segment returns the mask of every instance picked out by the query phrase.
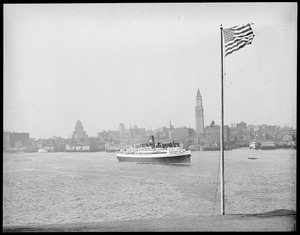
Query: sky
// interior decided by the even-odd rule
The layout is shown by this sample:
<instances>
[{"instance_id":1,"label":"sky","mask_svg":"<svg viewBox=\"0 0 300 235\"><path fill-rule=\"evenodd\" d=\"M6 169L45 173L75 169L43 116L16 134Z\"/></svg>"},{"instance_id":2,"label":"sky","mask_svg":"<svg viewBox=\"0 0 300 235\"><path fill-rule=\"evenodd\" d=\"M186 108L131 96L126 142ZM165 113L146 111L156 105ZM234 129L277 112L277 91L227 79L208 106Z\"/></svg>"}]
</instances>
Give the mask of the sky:
<instances>
[{"instance_id":1,"label":"sky","mask_svg":"<svg viewBox=\"0 0 300 235\"><path fill-rule=\"evenodd\" d=\"M221 121L221 39L220 26L227 28L251 22L255 36L251 44L225 57L224 64L224 124L229 125L243 121L248 124L257 125L263 124L296 127L296 110L297 18L297 3L146 3L84 4L4 4L4 31L3 130L11 132L29 132L31 138L48 138L53 136L70 137L75 129L77 119L81 121L84 129L89 136L95 136L104 130L117 130L120 123L124 123L127 129L130 125L153 130L169 125L169 119L174 127L187 126L195 129L195 100L198 88L201 94L204 112L204 126L210 125L212 121L219 125Z\"/></svg>"}]
</instances>

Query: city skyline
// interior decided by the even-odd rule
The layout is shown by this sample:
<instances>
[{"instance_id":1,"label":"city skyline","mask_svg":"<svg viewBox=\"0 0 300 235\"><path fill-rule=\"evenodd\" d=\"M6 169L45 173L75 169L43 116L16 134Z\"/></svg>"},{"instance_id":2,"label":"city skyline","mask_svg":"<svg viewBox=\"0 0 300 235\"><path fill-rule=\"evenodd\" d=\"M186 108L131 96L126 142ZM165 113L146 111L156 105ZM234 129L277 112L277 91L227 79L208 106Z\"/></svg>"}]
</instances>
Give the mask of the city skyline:
<instances>
[{"instance_id":1,"label":"city skyline","mask_svg":"<svg viewBox=\"0 0 300 235\"><path fill-rule=\"evenodd\" d=\"M276 126L283 130L287 129L291 129L296 130L291 126L285 126L271 125L266 123L262 124L254 125L250 123L246 123L243 121L238 122L240 123L234 123L226 124L225 122L224 126L227 126L229 129L236 128L236 124L240 124L245 123L248 129L250 127L268 126L272 126L272 127ZM3 130L4 132L15 133L27 133L29 134L31 139L48 139L55 138L72 139L74 134L74 130L76 130L76 126L75 124L73 130L70 131L71 134L68 134L68 136L64 136L56 135L50 136L43 138L39 138L32 136L29 132L9 131ZM123 124L125 129L123 130L126 132L130 131L130 125L129 123L128 127L122 122L114 129L107 129L99 130L96 135L89 135L89 133L86 133L87 137L90 138L97 138L99 134L100 133L114 131L112 132L119 131L119 129L118 128L120 124ZM148 128L146 128L143 126L138 126L134 124L133 123L132 128L133 130L135 126L140 129L145 129L145 131L156 131L162 128L170 128L170 124L152 129ZM196 129L190 126L183 125L181 126L175 126L172 124L172 128L178 129L181 128L190 128L194 130L196 133ZM213 119L212 121L214 122L214 127L215 125L217 127L221 125L219 123L215 123ZM208 123L210 124L205 125L204 128L210 127L212 123ZM84 133L85 131L84 125L82 125ZM81 121L79 119L76 123L76 125L78 121ZM234 127L231 126L234 124Z\"/></svg>"},{"instance_id":2,"label":"city skyline","mask_svg":"<svg viewBox=\"0 0 300 235\"><path fill-rule=\"evenodd\" d=\"M296 97L297 3L214 3L144 4L4 4L4 130L10 132L29 132L34 138L48 138L52 136L71 136L77 120L81 121L88 136L95 136L103 130L115 130L120 123L136 125L148 129L155 129L169 125L169 118L175 127L185 126L195 129L195 101L198 88L202 96L204 115L204 126L209 126L212 121L220 125L220 23L225 28L252 22L255 36L252 44L226 57L224 93L225 103L225 124L244 122L254 125L272 125L296 127Z\"/></svg>"}]
</instances>

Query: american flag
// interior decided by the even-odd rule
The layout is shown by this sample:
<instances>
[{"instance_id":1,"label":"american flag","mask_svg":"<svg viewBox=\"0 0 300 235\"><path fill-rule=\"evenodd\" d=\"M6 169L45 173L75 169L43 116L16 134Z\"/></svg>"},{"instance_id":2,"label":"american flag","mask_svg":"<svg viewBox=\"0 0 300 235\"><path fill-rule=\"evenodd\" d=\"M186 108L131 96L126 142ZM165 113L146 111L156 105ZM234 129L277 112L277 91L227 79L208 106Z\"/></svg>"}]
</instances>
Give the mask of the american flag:
<instances>
[{"instance_id":1,"label":"american flag","mask_svg":"<svg viewBox=\"0 0 300 235\"><path fill-rule=\"evenodd\" d=\"M245 25L240 25L229 28L224 29L223 31L224 35L225 49L225 56L229 55L229 54L242 48L247 44L251 44L254 37L254 36L250 23Z\"/></svg>"}]
</instances>

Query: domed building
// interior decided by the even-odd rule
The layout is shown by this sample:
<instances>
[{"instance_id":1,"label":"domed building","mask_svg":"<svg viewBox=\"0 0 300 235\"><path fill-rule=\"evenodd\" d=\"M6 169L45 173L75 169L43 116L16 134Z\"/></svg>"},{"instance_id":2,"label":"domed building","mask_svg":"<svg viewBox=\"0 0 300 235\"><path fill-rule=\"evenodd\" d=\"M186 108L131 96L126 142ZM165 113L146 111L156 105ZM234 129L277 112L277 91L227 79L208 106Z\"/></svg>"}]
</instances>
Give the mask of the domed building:
<instances>
[{"instance_id":1,"label":"domed building","mask_svg":"<svg viewBox=\"0 0 300 235\"><path fill-rule=\"evenodd\" d=\"M84 130L83 131L83 127L82 124L80 120L78 120L75 127L75 130L72 135L72 140L76 141L77 142L83 143L87 141L88 140L88 136Z\"/></svg>"}]
</instances>

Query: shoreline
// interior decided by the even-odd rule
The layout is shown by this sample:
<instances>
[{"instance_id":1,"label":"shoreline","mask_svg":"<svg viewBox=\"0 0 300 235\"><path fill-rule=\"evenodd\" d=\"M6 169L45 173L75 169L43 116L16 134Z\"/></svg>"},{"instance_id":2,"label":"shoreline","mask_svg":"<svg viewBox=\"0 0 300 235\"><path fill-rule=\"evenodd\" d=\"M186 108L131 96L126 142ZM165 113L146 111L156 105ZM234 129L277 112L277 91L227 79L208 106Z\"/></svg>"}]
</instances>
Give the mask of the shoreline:
<instances>
[{"instance_id":1,"label":"shoreline","mask_svg":"<svg viewBox=\"0 0 300 235\"><path fill-rule=\"evenodd\" d=\"M137 220L127 220L117 221L97 222L75 223L39 225L9 226L3 226L2 232L118 232L127 232L131 231L135 232L150 231L226 231L296 231L296 212L291 210L276 210L271 212L256 214L236 214L208 216L191 216L172 218L161 218Z\"/></svg>"}]
</instances>

